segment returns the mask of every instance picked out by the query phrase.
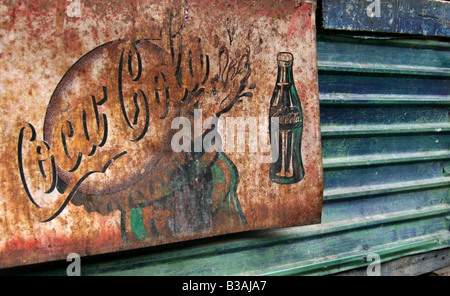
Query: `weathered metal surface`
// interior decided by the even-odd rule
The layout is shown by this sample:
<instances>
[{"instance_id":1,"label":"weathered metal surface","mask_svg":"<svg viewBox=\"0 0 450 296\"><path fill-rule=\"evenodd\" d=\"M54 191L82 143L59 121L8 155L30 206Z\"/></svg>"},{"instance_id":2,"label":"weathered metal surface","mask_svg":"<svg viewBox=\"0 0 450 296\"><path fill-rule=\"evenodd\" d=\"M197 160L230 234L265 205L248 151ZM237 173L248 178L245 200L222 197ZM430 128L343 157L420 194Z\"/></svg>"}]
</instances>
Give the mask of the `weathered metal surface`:
<instances>
[{"instance_id":1,"label":"weathered metal surface","mask_svg":"<svg viewBox=\"0 0 450 296\"><path fill-rule=\"evenodd\" d=\"M448 259L445 255L450 245L450 178L446 174L450 142L448 107L450 103L448 76L450 56L447 42L421 38L382 38L371 39L329 34L318 34L318 57L321 112L323 159L326 183L321 224L273 230L265 230L208 239L110 256L95 256L81 259L81 275L225 275L248 274L291 275L295 274L318 275L329 274L360 268L361 275L366 275L368 266L375 262L368 260L370 255L379 255L381 276L395 273L396 260L408 262L408 271L414 272L418 270L409 264L416 264L424 268L438 265ZM12 270L1 270L7 274L54 274L65 275L69 263L64 260L59 263ZM357 182L359 186L333 187L341 170L342 183ZM413 166L435 163L427 169L418 170ZM353 83L357 78L362 83ZM341 114L337 119L335 113Z\"/></svg>"},{"instance_id":2,"label":"weathered metal surface","mask_svg":"<svg viewBox=\"0 0 450 296\"><path fill-rule=\"evenodd\" d=\"M335 29L353 31L361 31L380 32L414 34L430 36L450 36L450 4L448 1L436 0L390 0L386 1L376 0L369 0L365 1L355 0L323 0L323 27L329 29Z\"/></svg>"},{"instance_id":3,"label":"weathered metal surface","mask_svg":"<svg viewBox=\"0 0 450 296\"><path fill-rule=\"evenodd\" d=\"M298 1L82 1L10 1L2 3L1 57L2 160L2 187L0 199L0 267L6 267L65 258L70 252L85 255L110 252L247 230L320 223L322 200L322 180L315 33L315 4ZM270 154L268 119L271 99L277 80L277 54L287 52L293 55L293 80L299 100L301 130L301 148L293 150L305 174L287 184L278 184L269 177L269 164L266 160ZM209 150L201 145L214 128L202 125L209 117L220 118L229 129L229 119L252 119L257 129L238 122L236 143L246 137L244 149ZM189 128L188 138L178 137L181 126L173 123L181 117ZM229 131L219 130L225 146L233 143ZM175 151L174 144L188 144L183 152ZM251 139L257 133L257 149Z\"/></svg>"}]
</instances>

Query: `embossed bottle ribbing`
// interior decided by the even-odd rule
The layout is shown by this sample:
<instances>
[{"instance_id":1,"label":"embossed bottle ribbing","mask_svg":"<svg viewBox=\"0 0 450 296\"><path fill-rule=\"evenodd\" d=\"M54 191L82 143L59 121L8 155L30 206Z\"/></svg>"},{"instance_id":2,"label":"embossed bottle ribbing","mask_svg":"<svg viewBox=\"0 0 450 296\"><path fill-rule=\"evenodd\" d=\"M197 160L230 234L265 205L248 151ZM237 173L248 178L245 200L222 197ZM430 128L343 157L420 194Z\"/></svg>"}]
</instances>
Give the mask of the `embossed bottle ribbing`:
<instances>
[{"instance_id":1,"label":"embossed bottle ribbing","mask_svg":"<svg viewBox=\"0 0 450 296\"><path fill-rule=\"evenodd\" d=\"M278 71L276 84L273 93L270 104L269 117L269 131L271 136L272 148L272 154L277 160L270 165L270 177L272 181L281 184L291 184L296 183L303 179L304 175L304 171L301 154L301 146L303 122L302 112L300 99L295 87L293 77L293 54L286 52L280 52L277 56ZM272 118L278 118L279 126L277 133L271 130L276 127L271 125Z\"/></svg>"}]
</instances>

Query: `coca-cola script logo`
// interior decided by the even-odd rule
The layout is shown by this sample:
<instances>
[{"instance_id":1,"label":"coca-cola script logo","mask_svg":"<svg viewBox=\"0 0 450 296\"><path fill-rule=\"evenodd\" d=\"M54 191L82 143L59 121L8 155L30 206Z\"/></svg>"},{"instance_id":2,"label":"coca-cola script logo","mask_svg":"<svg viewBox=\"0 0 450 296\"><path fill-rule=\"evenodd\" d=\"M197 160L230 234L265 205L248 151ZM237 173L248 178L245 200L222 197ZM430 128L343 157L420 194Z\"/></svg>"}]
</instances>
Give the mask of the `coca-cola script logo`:
<instances>
[{"instance_id":1,"label":"coca-cola script logo","mask_svg":"<svg viewBox=\"0 0 450 296\"><path fill-rule=\"evenodd\" d=\"M143 209L153 222L147 228L160 235L168 228L174 233L177 228L167 221L168 217L185 220L178 225L185 225L187 220L197 220L208 226L222 206L224 196L232 196L238 218L245 222L235 193L238 180L237 169L225 154L216 152L176 153L170 149L170 141L176 130L171 129L171 121L180 116L191 117L193 108L202 108L204 116L218 116L231 110L235 104L252 95L251 90L256 86L248 84L251 73L250 60L250 48L247 44L231 55L228 48L232 46L232 35L223 43L217 35L212 38L214 51L211 55L204 52L203 41L197 37L182 37L183 26L174 27L170 14L169 38L112 41L95 48L77 61L67 72L57 86L50 100L45 118L42 139L38 139L38 131L31 123L22 127L18 136L18 165L23 186L31 202L39 208L51 205L57 210L41 221L47 222L57 217L71 201L76 205L83 205L88 212L95 211L105 215L119 209L124 217L133 209ZM219 170L224 177L212 185L208 185ZM188 200L185 212L181 200ZM194 198L183 199L179 196L193 195ZM161 227L156 227L160 221L164 220ZM168 44L162 45L162 40L168 40Z\"/></svg>"}]
</instances>

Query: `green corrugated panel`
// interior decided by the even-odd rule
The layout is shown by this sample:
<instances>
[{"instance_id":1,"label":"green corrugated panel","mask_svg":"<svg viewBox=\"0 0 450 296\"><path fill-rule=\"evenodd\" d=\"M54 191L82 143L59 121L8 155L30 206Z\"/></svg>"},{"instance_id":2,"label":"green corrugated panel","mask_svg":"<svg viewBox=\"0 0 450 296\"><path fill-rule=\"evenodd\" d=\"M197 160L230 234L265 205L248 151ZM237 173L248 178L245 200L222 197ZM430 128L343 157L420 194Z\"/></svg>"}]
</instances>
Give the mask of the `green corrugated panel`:
<instances>
[{"instance_id":1,"label":"green corrugated panel","mask_svg":"<svg viewBox=\"0 0 450 296\"><path fill-rule=\"evenodd\" d=\"M83 258L81 271L85 275L288 275L328 274L368 266L367 255L375 251L383 262L413 254L450 247L449 223L450 217L450 177L448 173L450 165L450 123L449 119L450 91L450 52L448 43L428 40L394 39L370 39L319 35L318 40L319 77L324 175L325 186L322 224L318 225L252 232L146 249L111 257ZM65 273L65 269L43 268L38 273Z\"/></svg>"}]
</instances>

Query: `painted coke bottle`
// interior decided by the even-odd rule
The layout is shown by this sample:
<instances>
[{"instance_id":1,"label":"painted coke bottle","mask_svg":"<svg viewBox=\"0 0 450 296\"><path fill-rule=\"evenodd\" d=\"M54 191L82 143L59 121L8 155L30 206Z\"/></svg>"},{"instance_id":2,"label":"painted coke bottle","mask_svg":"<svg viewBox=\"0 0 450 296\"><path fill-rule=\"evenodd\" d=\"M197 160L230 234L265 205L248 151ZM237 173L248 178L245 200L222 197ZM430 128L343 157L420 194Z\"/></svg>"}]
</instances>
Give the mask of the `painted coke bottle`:
<instances>
[{"instance_id":1,"label":"painted coke bottle","mask_svg":"<svg viewBox=\"0 0 450 296\"><path fill-rule=\"evenodd\" d=\"M269 131L271 138L272 156L277 160L270 165L270 177L272 181L281 184L292 184L298 182L303 179L304 171L301 155L301 144L303 121L301 105L299 97L294 84L293 75L293 54L286 52L280 52L277 56L278 71L276 84L273 93L270 104L269 117ZM277 127L271 123L273 118L278 118L278 131L274 130Z\"/></svg>"}]
</instances>

